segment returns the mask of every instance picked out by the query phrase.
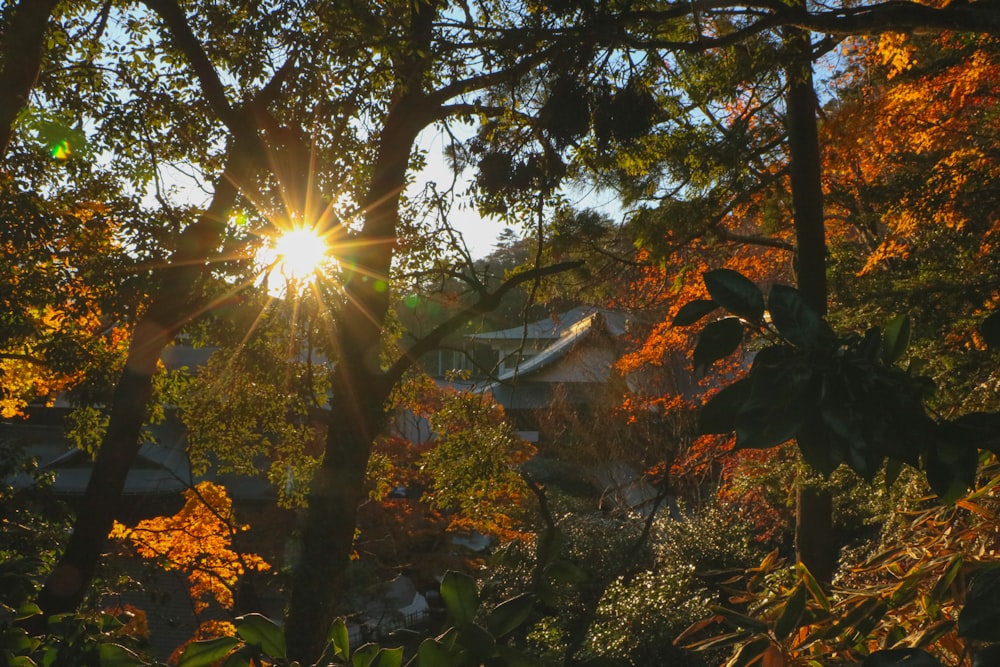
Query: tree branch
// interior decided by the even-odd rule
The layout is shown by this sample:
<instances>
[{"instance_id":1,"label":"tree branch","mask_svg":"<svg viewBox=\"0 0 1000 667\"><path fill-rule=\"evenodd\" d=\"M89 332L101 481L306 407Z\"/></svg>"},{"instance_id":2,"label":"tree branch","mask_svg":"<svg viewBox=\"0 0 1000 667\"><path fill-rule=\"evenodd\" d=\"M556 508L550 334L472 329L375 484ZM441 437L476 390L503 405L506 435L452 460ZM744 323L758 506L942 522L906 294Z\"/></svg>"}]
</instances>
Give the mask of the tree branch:
<instances>
[{"instance_id":1,"label":"tree branch","mask_svg":"<svg viewBox=\"0 0 1000 667\"><path fill-rule=\"evenodd\" d=\"M454 332L471 317L487 313L498 307L503 297L519 285L529 281L564 272L582 266L583 261L568 261L552 265L539 267L516 274L507 280L494 291L483 296L475 303L463 309L438 326L426 335L414 342L394 364L386 371L385 381L394 385L403 375L423 354L437 348L445 337Z\"/></svg>"}]
</instances>

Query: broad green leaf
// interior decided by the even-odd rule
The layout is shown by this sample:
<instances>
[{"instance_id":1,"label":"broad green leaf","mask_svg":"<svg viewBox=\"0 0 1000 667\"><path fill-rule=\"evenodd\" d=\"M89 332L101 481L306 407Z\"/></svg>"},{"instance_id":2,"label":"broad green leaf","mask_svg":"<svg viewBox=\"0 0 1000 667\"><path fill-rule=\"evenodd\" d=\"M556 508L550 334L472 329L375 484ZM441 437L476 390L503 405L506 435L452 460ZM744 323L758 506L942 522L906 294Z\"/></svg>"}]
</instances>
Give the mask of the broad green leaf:
<instances>
[{"instance_id":1,"label":"broad green leaf","mask_svg":"<svg viewBox=\"0 0 1000 667\"><path fill-rule=\"evenodd\" d=\"M349 631L343 618L339 618L334 621L331 627L329 635L329 640L335 651L334 655L342 657L346 660L350 655L350 648Z\"/></svg>"},{"instance_id":2,"label":"broad green leaf","mask_svg":"<svg viewBox=\"0 0 1000 667\"><path fill-rule=\"evenodd\" d=\"M99 648L99 657L101 667L129 667L146 664L135 653L123 646L112 643L102 643Z\"/></svg>"},{"instance_id":3,"label":"broad green leaf","mask_svg":"<svg viewBox=\"0 0 1000 667\"><path fill-rule=\"evenodd\" d=\"M444 576L440 588L441 596L452 622L458 626L472 622L479 605L478 595L475 580L468 575L454 571L448 571Z\"/></svg>"},{"instance_id":4,"label":"broad green leaf","mask_svg":"<svg viewBox=\"0 0 1000 667\"><path fill-rule=\"evenodd\" d=\"M456 663L456 656L453 655L452 651L439 641L432 638L427 638L419 645L417 653L417 667L450 667Z\"/></svg>"},{"instance_id":5,"label":"broad green leaf","mask_svg":"<svg viewBox=\"0 0 1000 667\"><path fill-rule=\"evenodd\" d=\"M502 637L515 629L525 622L531 613L535 603L535 596L526 593L507 600L502 603L492 610L486 620L487 629L496 638Z\"/></svg>"},{"instance_id":6,"label":"broad green leaf","mask_svg":"<svg viewBox=\"0 0 1000 667\"><path fill-rule=\"evenodd\" d=\"M383 648L378 652L375 667L402 667L403 657L403 647L395 648Z\"/></svg>"},{"instance_id":7,"label":"broad green leaf","mask_svg":"<svg viewBox=\"0 0 1000 667\"><path fill-rule=\"evenodd\" d=\"M845 459L845 453L839 440L833 437L820 417L813 415L806 419L795 435L796 442L806 463L817 471L826 476L830 475Z\"/></svg>"},{"instance_id":8,"label":"broad green leaf","mask_svg":"<svg viewBox=\"0 0 1000 667\"><path fill-rule=\"evenodd\" d=\"M18 608L15 616L15 620L21 621L33 616L41 614L42 611L38 605L32 602L28 602L23 604Z\"/></svg>"},{"instance_id":9,"label":"broad green leaf","mask_svg":"<svg viewBox=\"0 0 1000 667\"><path fill-rule=\"evenodd\" d=\"M964 415L954 420L942 424L942 429L947 439L980 449L985 449L1000 454L1000 412L977 412Z\"/></svg>"},{"instance_id":10,"label":"broad green leaf","mask_svg":"<svg viewBox=\"0 0 1000 667\"><path fill-rule=\"evenodd\" d=\"M965 604L958 617L958 631L961 636L981 641L996 642L1000 641L1000 567L979 571L973 578Z\"/></svg>"},{"instance_id":11,"label":"broad green leaf","mask_svg":"<svg viewBox=\"0 0 1000 667\"><path fill-rule=\"evenodd\" d=\"M736 428L735 419L749 397L751 386L749 380L742 379L722 389L710 398L702 407L699 413L699 432L703 434L724 434L733 432Z\"/></svg>"},{"instance_id":12,"label":"broad green leaf","mask_svg":"<svg viewBox=\"0 0 1000 667\"><path fill-rule=\"evenodd\" d=\"M945 440L936 440L928 453L924 467L927 480L935 494L945 503L953 502L963 495L974 483L978 465L978 451L974 446Z\"/></svg>"},{"instance_id":13,"label":"broad green leaf","mask_svg":"<svg viewBox=\"0 0 1000 667\"><path fill-rule=\"evenodd\" d=\"M260 651L256 646L244 645L229 655L222 664L222 667L254 667L258 664Z\"/></svg>"},{"instance_id":14,"label":"broad green leaf","mask_svg":"<svg viewBox=\"0 0 1000 667\"><path fill-rule=\"evenodd\" d=\"M743 326L739 319L730 317L710 323L702 330L693 353L693 361L696 369L709 367L716 361L729 355L739 347L743 336Z\"/></svg>"},{"instance_id":15,"label":"broad green leaf","mask_svg":"<svg viewBox=\"0 0 1000 667\"><path fill-rule=\"evenodd\" d=\"M1000 312L990 314L981 324L980 330L984 340L988 347L995 349L1000 348Z\"/></svg>"},{"instance_id":16,"label":"broad green leaf","mask_svg":"<svg viewBox=\"0 0 1000 667\"><path fill-rule=\"evenodd\" d=\"M911 322L908 315L898 315L887 324L883 333L881 355L883 363L890 365L898 361L904 354L910 342L911 330Z\"/></svg>"},{"instance_id":17,"label":"broad green leaf","mask_svg":"<svg viewBox=\"0 0 1000 667\"><path fill-rule=\"evenodd\" d=\"M672 327L683 326L687 326L695 323L719 307L713 300L694 300L681 307L675 316L671 324Z\"/></svg>"},{"instance_id":18,"label":"broad green leaf","mask_svg":"<svg viewBox=\"0 0 1000 667\"><path fill-rule=\"evenodd\" d=\"M376 644L372 643L368 643L355 650L351 657L351 663L352 667L369 667L374 665L374 662L380 651L380 647Z\"/></svg>"},{"instance_id":19,"label":"broad green leaf","mask_svg":"<svg viewBox=\"0 0 1000 667\"><path fill-rule=\"evenodd\" d=\"M719 269L703 273L703 280L714 302L735 315L755 324L762 323L765 307L764 296L760 289L751 281L736 271L725 269Z\"/></svg>"},{"instance_id":20,"label":"broad green leaf","mask_svg":"<svg viewBox=\"0 0 1000 667\"><path fill-rule=\"evenodd\" d=\"M496 640L486 629L475 623L470 623L459 628L458 642L474 656L481 661L494 656Z\"/></svg>"},{"instance_id":21,"label":"broad green leaf","mask_svg":"<svg viewBox=\"0 0 1000 667\"><path fill-rule=\"evenodd\" d=\"M816 311L808 305L798 290L789 286L777 284L772 287L768 299L768 309L773 324L784 339L798 347L815 347L830 330Z\"/></svg>"},{"instance_id":22,"label":"broad green leaf","mask_svg":"<svg viewBox=\"0 0 1000 667\"><path fill-rule=\"evenodd\" d=\"M178 663L178 667L200 667L210 665L224 657L242 643L235 637L221 637L214 639L191 643L184 650Z\"/></svg>"},{"instance_id":23,"label":"broad green leaf","mask_svg":"<svg viewBox=\"0 0 1000 667\"><path fill-rule=\"evenodd\" d=\"M286 658L286 645L283 631L277 624L260 614L253 613L237 618L237 634L249 644L259 646L266 655L272 658Z\"/></svg>"},{"instance_id":24,"label":"broad green leaf","mask_svg":"<svg viewBox=\"0 0 1000 667\"><path fill-rule=\"evenodd\" d=\"M906 648L902 649L883 650L872 653L861 663L861 667L944 667L933 655L919 649Z\"/></svg>"},{"instance_id":25,"label":"broad green leaf","mask_svg":"<svg viewBox=\"0 0 1000 667\"><path fill-rule=\"evenodd\" d=\"M795 588L785 603L782 613L775 625L775 634L778 639L784 639L797 627L805 609L807 594L807 589L801 582Z\"/></svg>"}]
</instances>

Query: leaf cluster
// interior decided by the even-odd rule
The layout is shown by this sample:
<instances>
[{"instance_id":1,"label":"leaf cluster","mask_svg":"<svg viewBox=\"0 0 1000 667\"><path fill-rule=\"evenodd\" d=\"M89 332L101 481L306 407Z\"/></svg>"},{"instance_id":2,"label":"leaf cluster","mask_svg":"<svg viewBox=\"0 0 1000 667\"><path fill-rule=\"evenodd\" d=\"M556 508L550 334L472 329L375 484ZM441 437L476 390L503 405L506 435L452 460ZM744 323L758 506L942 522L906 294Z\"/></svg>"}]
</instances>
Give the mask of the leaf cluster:
<instances>
[{"instance_id":1,"label":"leaf cluster","mask_svg":"<svg viewBox=\"0 0 1000 667\"><path fill-rule=\"evenodd\" d=\"M971 485L977 469L979 448L994 450L998 423L995 413L970 414L955 420L934 420L923 404L934 385L925 377L896 365L906 352L911 324L904 315L893 320L885 328L873 327L862 334L837 335L795 288L774 284L766 298L758 287L736 272L720 269L703 275L711 299L692 302L683 307L673 322L678 326L693 324L720 307L730 314L704 326L694 352L695 366L706 367L735 351L748 331L766 341L754 356L745 377L720 390L701 408L700 427L704 433L736 433L736 448L771 448L794 438L808 463L826 475L843 463L870 480L888 458L890 482L902 463L924 470L934 491L944 498L954 498Z\"/></svg>"}]
</instances>

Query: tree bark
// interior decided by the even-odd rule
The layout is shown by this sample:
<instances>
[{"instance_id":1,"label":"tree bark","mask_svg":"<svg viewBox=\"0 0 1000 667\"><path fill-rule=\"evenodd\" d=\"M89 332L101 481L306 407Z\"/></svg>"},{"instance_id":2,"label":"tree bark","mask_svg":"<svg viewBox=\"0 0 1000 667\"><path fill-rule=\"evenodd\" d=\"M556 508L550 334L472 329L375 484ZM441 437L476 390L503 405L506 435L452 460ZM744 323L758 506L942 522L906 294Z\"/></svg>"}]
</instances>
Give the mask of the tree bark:
<instances>
[{"instance_id":1,"label":"tree bark","mask_svg":"<svg viewBox=\"0 0 1000 667\"><path fill-rule=\"evenodd\" d=\"M311 486L301 540L301 552L295 567L285 628L290 657L309 665L320 657L344 590L345 576L353 549L357 507L367 495L365 479L373 441L385 424L385 405L393 385L381 362L382 329L389 306L389 279L399 221L400 194L405 186L410 154L419 132L427 124L421 111L426 102L418 91L401 92L386 118L365 205L365 224L351 245L356 249L348 261L348 270L343 287L347 299L339 315L336 339L337 364L334 372L331 409L324 458Z\"/></svg>"},{"instance_id":2,"label":"tree bark","mask_svg":"<svg viewBox=\"0 0 1000 667\"><path fill-rule=\"evenodd\" d=\"M228 212L235 202L238 191L235 184L241 180L245 172L245 160L236 154L217 183L211 204L198 220L184 231L147 312L137 323L130 344L125 367L114 392L108 427L99 450L81 503L77 511L72 533L57 565L47 579L37 602L46 616L74 611L83 600L92 580L109 532L117 515L128 472L139 450L140 434L152 395L152 380L162 350L197 309L191 302L195 286L206 270L208 261L221 245Z\"/></svg>"},{"instance_id":3,"label":"tree bark","mask_svg":"<svg viewBox=\"0 0 1000 667\"><path fill-rule=\"evenodd\" d=\"M44 40L51 14L59 0L21 0L11 11L11 17L2 35L2 68L0 74L0 158L5 156L13 135L13 126L19 113L27 106L30 93L37 80L44 50Z\"/></svg>"},{"instance_id":4,"label":"tree bark","mask_svg":"<svg viewBox=\"0 0 1000 667\"><path fill-rule=\"evenodd\" d=\"M796 267L798 288L809 305L823 316L827 311L826 246L822 183L822 167L816 110L817 100L813 84L811 43L809 32L791 28L785 31L785 41L791 53L787 68L786 119L787 124L794 223L796 238ZM828 490L799 486L796 495L796 519L795 540L797 560L804 564L818 581L828 584L832 581L834 566L832 535L832 501Z\"/></svg>"}]
</instances>

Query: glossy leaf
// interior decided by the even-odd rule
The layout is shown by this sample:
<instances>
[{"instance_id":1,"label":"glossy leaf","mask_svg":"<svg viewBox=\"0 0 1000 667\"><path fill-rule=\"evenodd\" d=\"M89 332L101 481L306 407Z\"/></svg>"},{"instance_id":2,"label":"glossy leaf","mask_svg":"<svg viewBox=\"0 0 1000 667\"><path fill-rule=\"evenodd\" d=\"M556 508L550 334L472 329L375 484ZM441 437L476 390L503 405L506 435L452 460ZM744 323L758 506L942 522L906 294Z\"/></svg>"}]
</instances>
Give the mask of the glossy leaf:
<instances>
[{"instance_id":1,"label":"glossy leaf","mask_svg":"<svg viewBox=\"0 0 1000 667\"><path fill-rule=\"evenodd\" d=\"M376 644L372 643L368 643L360 647L353 652L350 663L351 667L375 667L375 661L380 651L380 647Z\"/></svg>"},{"instance_id":2,"label":"glossy leaf","mask_svg":"<svg viewBox=\"0 0 1000 667\"><path fill-rule=\"evenodd\" d=\"M910 341L911 331L911 321L908 315L898 315L886 325L883 333L881 357L886 366L897 362L905 353Z\"/></svg>"},{"instance_id":3,"label":"glossy leaf","mask_svg":"<svg viewBox=\"0 0 1000 667\"><path fill-rule=\"evenodd\" d=\"M377 655L377 662L374 663L375 667L402 667L403 659L403 647L395 648L382 648Z\"/></svg>"},{"instance_id":4,"label":"glossy leaf","mask_svg":"<svg viewBox=\"0 0 1000 667\"><path fill-rule=\"evenodd\" d=\"M695 300L687 303L679 309L672 322L671 326L675 327L680 326L687 326L695 323L719 307L718 304L711 300Z\"/></svg>"},{"instance_id":5,"label":"glossy leaf","mask_svg":"<svg viewBox=\"0 0 1000 667\"><path fill-rule=\"evenodd\" d=\"M486 621L487 628L494 637L499 638L509 633L524 623L530 615L535 603L535 597L530 594L523 594L516 597L506 600L491 611Z\"/></svg>"},{"instance_id":6,"label":"glossy leaf","mask_svg":"<svg viewBox=\"0 0 1000 667\"><path fill-rule=\"evenodd\" d=\"M743 336L743 326L739 319L731 317L710 323L702 330L693 353L694 368L706 368L715 362L729 355L739 347Z\"/></svg>"},{"instance_id":7,"label":"glossy leaf","mask_svg":"<svg viewBox=\"0 0 1000 667\"><path fill-rule=\"evenodd\" d=\"M184 650L178 663L178 667L200 667L211 665L224 657L235 648L240 645L240 641L233 637L222 637L214 639L191 643Z\"/></svg>"},{"instance_id":8,"label":"glossy leaf","mask_svg":"<svg viewBox=\"0 0 1000 667\"><path fill-rule=\"evenodd\" d=\"M714 302L737 316L755 324L762 322L765 308L764 296L760 289L751 281L738 272L728 269L717 269L703 274L703 280Z\"/></svg>"},{"instance_id":9,"label":"glossy leaf","mask_svg":"<svg viewBox=\"0 0 1000 667\"><path fill-rule=\"evenodd\" d=\"M349 631L343 618L339 618L334 621L331 627L329 635L329 640L335 651L334 655L339 656L345 659L349 657L350 653L350 646Z\"/></svg>"},{"instance_id":10,"label":"glossy leaf","mask_svg":"<svg viewBox=\"0 0 1000 667\"><path fill-rule=\"evenodd\" d=\"M286 658L286 645L283 631L277 624L260 614L253 613L237 618L237 634L249 644L259 646L266 655L273 658Z\"/></svg>"},{"instance_id":11,"label":"glossy leaf","mask_svg":"<svg viewBox=\"0 0 1000 667\"><path fill-rule=\"evenodd\" d=\"M441 596L450 618L455 625L460 626L472 622L479 605L478 595L475 580L468 575L454 571L449 571L444 576L440 588Z\"/></svg>"},{"instance_id":12,"label":"glossy leaf","mask_svg":"<svg viewBox=\"0 0 1000 667\"><path fill-rule=\"evenodd\" d=\"M99 648L100 665L103 667L129 667L147 664L132 651L121 645L110 643L102 643Z\"/></svg>"},{"instance_id":13,"label":"glossy leaf","mask_svg":"<svg viewBox=\"0 0 1000 667\"><path fill-rule=\"evenodd\" d=\"M780 639L786 638L794 629L798 627L800 621L805 610L807 591L806 587L800 583L794 590L785 603L782 613L775 625L775 635Z\"/></svg>"},{"instance_id":14,"label":"glossy leaf","mask_svg":"<svg viewBox=\"0 0 1000 667\"><path fill-rule=\"evenodd\" d=\"M450 667L456 663L455 657L450 649L436 639L428 638L423 641L419 646L417 652L417 664L421 667Z\"/></svg>"},{"instance_id":15,"label":"glossy leaf","mask_svg":"<svg viewBox=\"0 0 1000 667\"><path fill-rule=\"evenodd\" d=\"M976 640L994 642L1000 641L1000 567L980 571L973 579L965 604L958 617L958 631L961 636Z\"/></svg>"},{"instance_id":16,"label":"glossy leaf","mask_svg":"<svg viewBox=\"0 0 1000 667\"><path fill-rule=\"evenodd\" d=\"M710 398L702 407L699 413L699 432L703 434L725 434L733 432L736 428L735 419L737 414L748 399L751 386L749 380L743 379L725 387Z\"/></svg>"},{"instance_id":17,"label":"glossy leaf","mask_svg":"<svg viewBox=\"0 0 1000 667\"><path fill-rule=\"evenodd\" d=\"M808 305L797 289L784 285L777 284L772 287L768 299L768 308L772 322L783 338L798 347L809 347L817 345L829 329L817 312Z\"/></svg>"},{"instance_id":18,"label":"glossy leaf","mask_svg":"<svg viewBox=\"0 0 1000 667\"><path fill-rule=\"evenodd\" d=\"M973 485L978 467L978 451L976 447L944 440L937 440L930 449L925 466L925 473L932 490L939 496L942 502L950 503L958 499Z\"/></svg>"}]
</instances>

